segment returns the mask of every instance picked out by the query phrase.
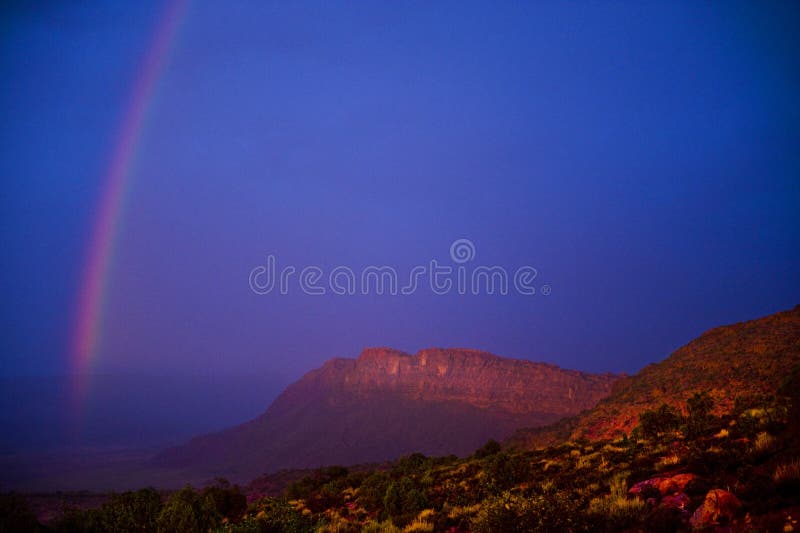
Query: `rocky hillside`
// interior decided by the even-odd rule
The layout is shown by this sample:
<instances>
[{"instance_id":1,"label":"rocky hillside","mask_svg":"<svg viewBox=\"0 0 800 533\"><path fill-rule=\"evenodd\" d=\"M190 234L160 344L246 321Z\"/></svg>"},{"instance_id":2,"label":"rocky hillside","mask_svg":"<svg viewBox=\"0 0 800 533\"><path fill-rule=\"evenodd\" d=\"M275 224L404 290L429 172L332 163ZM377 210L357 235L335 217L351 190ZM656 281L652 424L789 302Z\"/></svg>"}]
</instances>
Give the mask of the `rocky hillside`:
<instances>
[{"instance_id":1,"label":"rocky hillside","mask_svg":"<svg viewBox=\"0 0 800 533\"><path fill-rule=\"evenodd\" d=\"M590 438L607 438L630 432L638 423L638 414L666 403L685 412L686 400L696 392L708 392L713 400L717 414L730 412L737 398L750 399L760 396L773 396L783 380L800 364L800 305L793 309L753 320L715 328L680 348L663 361L646 367L637 374L617 381L611 394L588 412L548 427L520 430L508 441L513 445L528 447L550 444L566 439Z\"/></svg>"},{"instance_id":2,"label":"rocky hillside","mask_svg":"<svg viewBox=\"0 0 800 533\"><path fill-rule=\"evenodd\" d=\"M263 414L252 421L225 431L196 438L185 445L165 451L156 460L161 465L191 469L234 478L251 478L258 474L285 468L303 468L331 464L351 464L392 459L411 452L439 455L471 453L489 438L503 439L518 428L544 425L590 408L609 393L617 377L612 375L594 375L545 364L499 357L485 352L462 349L426 349L412 355L386 348L365 349L357 359L332 359L287 388Z\"/></svg>"}]
</instances>

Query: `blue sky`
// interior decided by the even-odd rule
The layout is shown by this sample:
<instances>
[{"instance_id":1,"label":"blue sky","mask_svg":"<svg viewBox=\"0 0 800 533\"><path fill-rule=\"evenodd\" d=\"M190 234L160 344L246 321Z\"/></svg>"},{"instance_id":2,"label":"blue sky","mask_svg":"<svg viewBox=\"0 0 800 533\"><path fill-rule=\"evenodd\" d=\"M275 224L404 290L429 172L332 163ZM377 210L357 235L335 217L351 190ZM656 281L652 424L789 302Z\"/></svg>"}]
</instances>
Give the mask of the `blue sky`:
<instances>
[{"instance_id":1,"label":"blue sky","mask_svg":"<svg viewBox=\"0 0 800 533\"><path fill-rule=\"evenodd\" d=\"M386 345L410 351L431 346L463 346L594 371L637 371L711 327L789 308L800 302L800 30L800 9L796 3L465 3L190 3L153 98L132 170L107 293L96 371L231 374L274 372L294 378L332 356L355 356L363 346ZM81 269L101 184L134 82L163 8L155 2L3 7L0 45L0 139L2 278L0 370L4 375L57 374L68 370L68 345ZM281 264L332 266L392 265L401 271L434 258L446 262L450 243L461 237L474 241L481 265L534 265L553 290L549 296L437 296L423 290L411 296L253 295L247 274L272 252Z\"/></svg>"}]
</instances>

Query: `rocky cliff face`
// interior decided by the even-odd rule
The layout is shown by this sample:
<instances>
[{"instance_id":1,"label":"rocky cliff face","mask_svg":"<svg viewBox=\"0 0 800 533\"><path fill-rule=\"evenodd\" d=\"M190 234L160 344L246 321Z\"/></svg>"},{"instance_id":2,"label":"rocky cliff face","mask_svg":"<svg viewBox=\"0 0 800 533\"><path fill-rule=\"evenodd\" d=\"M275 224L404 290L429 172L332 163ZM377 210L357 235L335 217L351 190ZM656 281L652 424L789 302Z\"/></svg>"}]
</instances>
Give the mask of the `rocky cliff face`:
<instances>
[{"instance_id":1,"label":"rocky cliff face","mask_svg":"<svg viewBox=\"0 0 800 533\"><path fill-rule=\"evenodd\" d=\"M327 362L319 369L311 372L287 390L279 401L321 391L331 392L337 390L366 398L375 393L394 393L410 399L426 401L459 401L481 408L499 409L515 414L546 413L550 415L567 415L591 407L610 391L610 385L616 378L610 374L594 375L542 363L498 357L487 352L464 349L424 349L413 355L388 348L368 348L356 359L334 359Z\"/></svg>"},{"instance_id":2,"label":"rocky cliff face","mask_svg":"<svg viewBox=\"0 0 800 533\"><path fill-rule=\"evenodd\" d=\"M262 416L246 424L218 433L196 438L184 446L168 450L159 456L158 462L165 465L202 469L209 474L246 478L283 468L314 467L327 464L350 464L389 459L417 451L429 454L469 454L490 438L502 439L519 427L543 425L590 408L609 393L617 377L609 374L597 375L562 369L553 365L499 357L485 352L463 349L426 349L412 355L388 348L368 348L356 359L337 358L310 372L283 392Z\"/></svg>"}]
</instances>

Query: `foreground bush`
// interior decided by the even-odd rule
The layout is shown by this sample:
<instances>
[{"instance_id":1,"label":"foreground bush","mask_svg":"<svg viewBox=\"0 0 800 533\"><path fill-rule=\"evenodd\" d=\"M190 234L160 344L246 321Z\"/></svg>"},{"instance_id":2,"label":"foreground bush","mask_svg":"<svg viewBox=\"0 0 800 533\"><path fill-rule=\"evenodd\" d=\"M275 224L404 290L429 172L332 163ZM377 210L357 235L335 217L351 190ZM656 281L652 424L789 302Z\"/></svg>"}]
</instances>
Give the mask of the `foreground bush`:
<instances>
[{"instance_id":1,"label":"foreground bush","mask_svg":"<svg viewBox=\"0 0 800 533\"><path fill-rule=\"evenodd\" d=\"M588 527L579 511L580 503L565 492L556 490L552 484L544 484L531 497L525 497L507 491L484 502L472 523L472 530L476 533L493 533L501 531L512 533L523 533L540 531L569 532L585 531Z\"/></svg>"},{"instance_id":2,"label":"foreground bush","mask_svg":"<svg viewBox=\"0 0 800 533\"><path fill-rule=\"evenodd\" d=\"M628 499L627 486L625 480L626 473L622 472L616 475L610 483L610 493L601 497L592 499L589 506L588 513L596 530L615 531L625 530L641 523L645 515L646 506L644 501L636 498Z\"/></svg>"}]
</instances>

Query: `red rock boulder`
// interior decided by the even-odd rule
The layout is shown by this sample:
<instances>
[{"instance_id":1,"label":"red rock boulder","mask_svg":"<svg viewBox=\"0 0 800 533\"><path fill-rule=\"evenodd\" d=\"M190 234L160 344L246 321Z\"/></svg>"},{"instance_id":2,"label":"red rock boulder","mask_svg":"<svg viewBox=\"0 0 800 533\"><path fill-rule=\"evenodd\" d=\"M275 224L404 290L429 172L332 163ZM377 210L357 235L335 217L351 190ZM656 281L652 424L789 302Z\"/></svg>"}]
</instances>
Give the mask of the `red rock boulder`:
<instances>
[{"instance_id":1,"label":"red rock boulder","mask_svg":"<svg viewBox=\"0 0 800 533\"><path fill-rule=\"evenodd\" d=\"M704 503L696 509L690 520L692 527L696 529L702 529L717 525L722 525L731 524L738 514L741 507L741 503L736 496L729 492L721 489L712 489L707 493Z\"/></svg>"},{"instance_id":2,"label":"red rock boulder","mask_svg":"<svg viewBox=\"0 0 800 533\"><path fill-rule=\"evenodd\" d=\"M662 496L675 494L683 492L689 483L697 478L696 474L687 473L670 476L662 476L656 477L637 483L630 488L628 493L633 496L642 496L648 492L652 493L656 491Z\"/></svg>"},{"instance_id":3,"label":"red rock boulder","mask_svg":"<svg viewBox=\"0 0 800 533\"><path fill-rule=\"evenodd\" d=\"M658 485L659 492L663 495L669 495L683 492L688 484L697 478L696 474L689 473L685 473L669 477L663 478Z\"/></svg>"}]
</instances>

